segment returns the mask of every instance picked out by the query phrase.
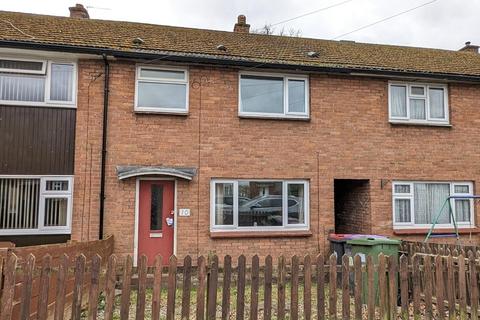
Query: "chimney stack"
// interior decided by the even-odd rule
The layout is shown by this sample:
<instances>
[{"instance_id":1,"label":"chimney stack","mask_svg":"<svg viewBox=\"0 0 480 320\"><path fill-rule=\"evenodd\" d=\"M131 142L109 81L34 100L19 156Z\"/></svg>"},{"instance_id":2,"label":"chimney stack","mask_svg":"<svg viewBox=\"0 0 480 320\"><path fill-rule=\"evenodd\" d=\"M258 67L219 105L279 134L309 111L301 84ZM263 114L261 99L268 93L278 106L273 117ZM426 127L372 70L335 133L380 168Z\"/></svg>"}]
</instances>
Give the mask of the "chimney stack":
<instances>
[{"instance_id":1,"label":"chimney stack","mask_svg":"<svg viewBox=\"0 0 480 320\"><path fill-rule=\"evenodd\" d=\"M466 42L464 47L458 50L460 51L464 51L471 52L475 53L480 54L480 46L476 45L472 45L470 41Z\"/></svg>"},{"instance_id":2,"label":"chimney stack","mask_svg":"<svg viewBox=\"0 0 480 320\"><path fill-rule=\"evenodd\" d=\"M238 19L236 24L234 26L234 32L241 33L249 33L250 27L250 25L246 23L246 16L244 15L239 15L237 19Z\"/></svg>"},{"instance_id":3,"label":"chimney stack","mask_svg":"<svg viewBox=\"0 0 480 320\"><path fill-rule=\"evenodd\" d=\"M69 7L70 15L71 18L78 18L89 19L89 14L86 8L81 4L77 4L73 7Z\"/></svg>"}]
</instances>

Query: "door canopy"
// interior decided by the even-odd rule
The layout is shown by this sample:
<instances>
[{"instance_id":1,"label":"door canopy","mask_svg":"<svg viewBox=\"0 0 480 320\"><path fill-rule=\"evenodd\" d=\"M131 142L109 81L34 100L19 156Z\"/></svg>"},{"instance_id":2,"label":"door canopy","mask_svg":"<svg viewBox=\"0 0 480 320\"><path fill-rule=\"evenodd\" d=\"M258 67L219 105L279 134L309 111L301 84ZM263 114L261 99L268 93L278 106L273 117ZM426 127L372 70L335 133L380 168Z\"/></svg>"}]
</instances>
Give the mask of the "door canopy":
<instances>
[{"instance_id":1,"label":"door canopy","mask_svg":"<svg viewBox=\"0 0 480 320\"><path fill-rule=\"evenodd\" d=\"M119 180L123 180L134 177L145 176L166 176L179 178L187 180L192 180L196 173L196 168L188 168L156 166L117 166L117 175Z\"/></svg>"}]
</instances>

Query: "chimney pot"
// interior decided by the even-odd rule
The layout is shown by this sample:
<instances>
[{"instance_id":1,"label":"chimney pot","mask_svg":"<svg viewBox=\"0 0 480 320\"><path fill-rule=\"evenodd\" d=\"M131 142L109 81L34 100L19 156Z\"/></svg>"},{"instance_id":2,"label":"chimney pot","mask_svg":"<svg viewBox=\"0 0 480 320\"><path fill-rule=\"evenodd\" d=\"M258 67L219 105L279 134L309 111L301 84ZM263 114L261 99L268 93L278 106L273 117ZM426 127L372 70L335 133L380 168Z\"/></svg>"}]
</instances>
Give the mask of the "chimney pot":
<instances>
[{"instance_id":1,"label":"chimney pot","mask_svg":"<svg viewBox=\"0 0 480 320\"><path fill-rule=\"evenodd\" d=\"M234 32L241 33L249 33L250 27L250 25L246 23L246 16L244 15L239 15L237 19L237 23L234 26Z\"/></svg>"},{"instance_id":2,"label":"chimney pot","mask_svg":"<svg viewBox=\"0 0 480 320\"><path fill-rule=\"evenodd\" d=\"M471 52L475 53L480 54L480 46L476 45L472 45L470 41L466 41L468 42L465 42L465 46L462 48L458 50L460 51Z\"/></svg>"},{"instance_id":3,"label":"chimney pot","mask_svg":"<svg viewBox=\"0 0 480 320\"><path fill-rule=\"evenodd\" d=\"M86 8L81 4L77 4L73 7L69 7L70 15L71 18L78 18L89 19L89 14Z\"/></svg>"}]
</instances>

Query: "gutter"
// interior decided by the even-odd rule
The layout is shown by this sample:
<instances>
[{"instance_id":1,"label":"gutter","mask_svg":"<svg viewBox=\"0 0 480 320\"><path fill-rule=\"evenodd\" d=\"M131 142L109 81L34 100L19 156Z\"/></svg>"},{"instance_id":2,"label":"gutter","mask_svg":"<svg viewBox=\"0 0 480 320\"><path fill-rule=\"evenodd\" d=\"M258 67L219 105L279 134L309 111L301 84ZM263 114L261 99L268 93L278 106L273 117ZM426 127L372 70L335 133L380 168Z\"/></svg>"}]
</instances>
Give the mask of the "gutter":
<instances>
[{"instance_id":1,"label":"gutter","mask_svg":"<svg viewBox=\"0 0 480 320\"><path fill-rule=\"evenodd\" d=\"M103 113L102 136L101 165L100 186L100 199L99 222L99 239L103 238L104 215L105 209L105 184L106 178L105 174L106 170L107 144L107 136L109 97L109 80L110 66L105 53L103 53L102 56L104 63L104 100Z\"/></svg>"},{"instance_id":2,"label":"gutter","mask_svg":"<svg viewBox=\"0 0 480 320\"><path fill-rule=\"evenodd\" d=\"M126 51L93 47L36 43L25 41L0 40L0 47L52 51L84 54L105 55L128 59L161 59L165 61L199 63L255 68L260 66L265 69L281 69L301 71L363 76L391 76L395 77L431 79L450 81L480 83L480 76L461 75L457 74L386 70L381 70L361 68L324 67L294 64L270 63L262 63L255 61L222 58L217 56L211 56L204 54L159 53Z\"/></svg>"}]
</instances>

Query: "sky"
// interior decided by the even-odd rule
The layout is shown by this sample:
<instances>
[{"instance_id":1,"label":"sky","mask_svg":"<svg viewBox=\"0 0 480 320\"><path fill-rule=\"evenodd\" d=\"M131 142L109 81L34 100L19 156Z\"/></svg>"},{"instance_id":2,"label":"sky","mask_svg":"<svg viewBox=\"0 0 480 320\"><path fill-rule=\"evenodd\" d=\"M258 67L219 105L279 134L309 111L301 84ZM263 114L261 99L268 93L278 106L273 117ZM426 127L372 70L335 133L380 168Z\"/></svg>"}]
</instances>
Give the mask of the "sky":
<instances>
[{"instance_id":1,"label":"sky","mask_svg":"<svg viewBox=\"0 0 480 320\"><path fill-rule=\"evenodd\" d=\"M341 5L284 23L275 27L278 32L281 28L299 31L302 37L331 39L428 2L425 6L369 27L338 38L339 39L363 42L438 48L456 50L464 46L467 40L480 45L480 0L317 0L163 0L152 1L144 0L127 1L121 0L76 0L71 1L59 0L0 0L0 10L68 16L68 7L80 2L87 7L91 18L96 19L119 20L188 27L232 31L238 15L245 14L252 29L257 29L267 24L273 24L323 8L341 3Z\"/></svg>"}]
</instances>

